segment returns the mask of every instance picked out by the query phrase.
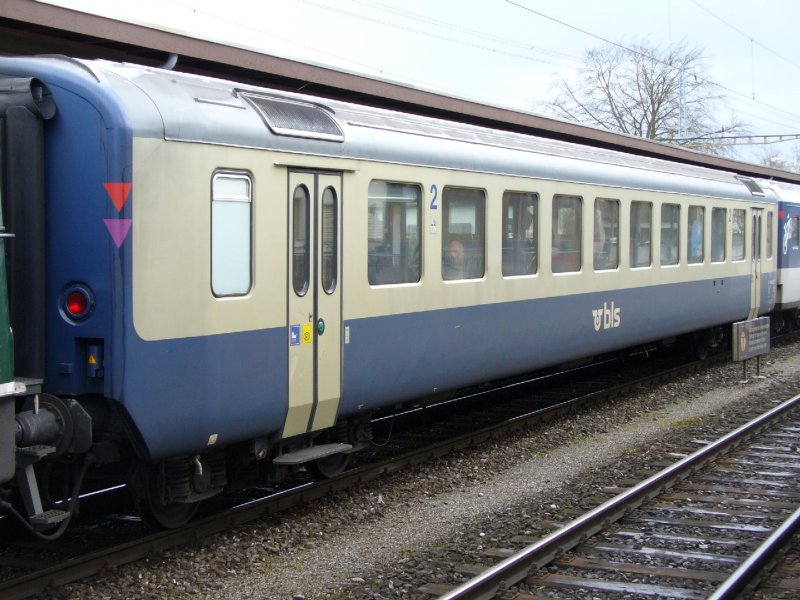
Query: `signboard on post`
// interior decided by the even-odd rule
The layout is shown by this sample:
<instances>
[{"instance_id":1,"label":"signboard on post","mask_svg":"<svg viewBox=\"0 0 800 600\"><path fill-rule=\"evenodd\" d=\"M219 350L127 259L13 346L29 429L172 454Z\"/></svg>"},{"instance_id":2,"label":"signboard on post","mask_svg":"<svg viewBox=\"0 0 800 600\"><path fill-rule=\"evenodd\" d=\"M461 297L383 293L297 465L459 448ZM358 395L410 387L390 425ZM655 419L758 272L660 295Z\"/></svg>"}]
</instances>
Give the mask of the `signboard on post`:
<instances>
[{"instance_id":1,"label":"signboard on post","mask_svg":"<svg viewBox=\"0 0 800 600\"><path fill-rule=\"evenodd\" d=\"M732 325L733 329L732 342L734 361L743 361L756 356L769 352L770 348L770 317L762 317L756 319L738 322Z\"/></svg>"}]
</instances>

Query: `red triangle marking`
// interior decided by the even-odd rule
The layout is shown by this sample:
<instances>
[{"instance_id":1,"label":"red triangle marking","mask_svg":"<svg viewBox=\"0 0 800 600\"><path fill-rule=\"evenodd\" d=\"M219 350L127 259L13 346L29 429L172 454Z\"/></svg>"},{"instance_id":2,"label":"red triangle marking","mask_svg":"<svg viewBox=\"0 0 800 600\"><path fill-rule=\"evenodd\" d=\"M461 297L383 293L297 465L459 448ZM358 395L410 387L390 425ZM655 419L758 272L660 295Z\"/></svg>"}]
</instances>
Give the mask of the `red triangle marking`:
<instances>
[{"instance_id":1,"label":"red triangle marking","mask_svg":"<svg viewBox=\"0 0 800 600\"><path fill-rule=\"evenodd\" d=\"M131 183L117 182L105 183L103 184L111 200L119 212L121 212L129 196L132 185Z\"/></svg>"}]
</instances>

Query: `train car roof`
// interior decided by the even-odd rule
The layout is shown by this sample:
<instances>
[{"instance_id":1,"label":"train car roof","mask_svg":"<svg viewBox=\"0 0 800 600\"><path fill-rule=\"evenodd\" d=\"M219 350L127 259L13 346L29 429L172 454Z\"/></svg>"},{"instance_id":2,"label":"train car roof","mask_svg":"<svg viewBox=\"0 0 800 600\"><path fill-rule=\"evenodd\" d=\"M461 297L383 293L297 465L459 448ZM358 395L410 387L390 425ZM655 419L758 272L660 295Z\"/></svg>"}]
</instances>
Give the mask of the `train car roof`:
<instances>
[{"instance_id":1,"label":"train car roof","mask_svg":"<svg viewBox=\"0 0 800 600\"><path fill-rule=\"evenodd\" d=\"M87 58L101 58L161 66L169 57L178 59L177 70L250 83L281 90L302 91L320 97L342 100L478 125L494 129L518 132L635 154L741 173L752 177L800 183L800 174L696 152L683 147L665 144L538 115L485 104L467 99L451 97L415 87L263 53L252 49L227 45L138 24L120 21L64 7L28 0L4 0L0 5L0 52L18 55L47 52Z\"/></svg>"},{"instance_id":2,"label":"train car roof","mask_svg":"<svg viewBox=\"0 0 800 600\"><path fill-rule=\"evenodd\" d=\"M278 91L218 79L155 68L97 60L86 61L54 57L0 58L0 71L31 74L90 98L102 110L116 103L135 136L277 150L294 153L376 161L629 188L752 200L772 200L756 183L735 173L601 148L340 101Z\"/></svg>"}]
</instances>

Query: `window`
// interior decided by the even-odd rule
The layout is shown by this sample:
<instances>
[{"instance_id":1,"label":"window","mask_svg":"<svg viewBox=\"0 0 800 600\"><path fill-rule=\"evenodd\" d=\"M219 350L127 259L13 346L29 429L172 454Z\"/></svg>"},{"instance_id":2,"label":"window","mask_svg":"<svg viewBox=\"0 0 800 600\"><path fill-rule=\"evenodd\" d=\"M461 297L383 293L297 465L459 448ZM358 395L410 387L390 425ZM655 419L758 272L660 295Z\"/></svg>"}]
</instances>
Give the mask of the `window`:
<instances>
[{"instance_id":1,"label":"window","mask_svg":"<svg viewBox=\"0 0 800 600\"><path fill-rule=\"evenodd\" d=\"M661 208L661 239L660 243L661 261L661 266L678 265L680 258L679 252L680 244L680 206L675 204L663 204Z\"/></svg>"},{"instance_id":2,"label":"window","mask_svg":"<svg viewBox=\"0 0 800 600\"><path fill-rule=\"evenodd\" d=\"M292 262L292 273L293 289L298 296L304 296L308 290L310 274L310 238L309 231L310 197L309 190L303 185L298 185L293 193L292 218L293 245Z\"/></svg>"},{"instance_id":3,"label":"window","mask_svg":"<svg viewBox=\"0 0 800 600\"><path fill-rule=\"evenodd\" d=\"M737 261L741 261L745 259L746 219L746 212L742 209L733 209L731 222L732 228L732 260Z\"/></svg>"},{"instance_id":4,"label":"window","mask_svg":"<svg viewBox=\"0 0 800 600\"><path fill-rule=\"evenodd\" d=\"M252 217L252 183L248 174L216 173L212 180L211 220L211 283L212 291L215 296L245 295L249 292L252 282L252 249L251 239Z\"/></svg>"},{"instance_id":5,"label":"window","mask_svg":"<svg viewBox=\"0 0 800 600\"><path fill-rule=\"evenodd\" d=\"M419 282L421 273L421 238L420 234L421 220L420 216L422 192L419 185L381 181L371 181L368 190L368 278L370 285L382 285Z\"/></svg>"},{"instance_id":6,"label":"window","mask_svg":"<svg viewBox=\"0 0 800 600\"><path fill-rule=\"evenodd\" d=\"M800 248L800 216L791 216L792 229L791 230L791 244L793 249L796 249Z\"/></svg>"},{"instance_id":7,"label":"window","mask_svg":"<svg viewBox=\"0 0 800 600\"><path fill-rule=\"evenodd\" d=\"M324 190L322 197L321 242L321 279L323 290L328 294L332 294L336 287L338 272L338 238L337 199L336 192L331 186Z\"/></svg>"},{"instance_id":8,"label":"window","mask_svg":"<svg viewBox=\"0 0 800 600\"><path fill-rule=\"evenodd\" d=\"M712 221L711 225L712 229L711 234L711 262L721 262L725 261L726 255L726 230L727 210L722 208L712 208Z\"/></svg>"},{"instance_id":9,"label":"window","mask_svg":"<svg viewBox=\"0 0 800 600\"><path fill-rule=\"evenodd\" d=\"M594 220L593 255L593 269L602 270L617 269L619 262L618 246L619 230L619 200L597 198L595 201Z\"/></svg>"},{"instance_id":10,"label":"window","mask_svg":"<svg viewBox=\"0 0 800 600\"><path fill-rule=\"evenodd\" d=\"M772 258L773 254L773 220L774 216L772 211L768 211L767 214L767 258Z\"/></svg>"},{"instance_id":11,"label":"window","mask_svg":"<svg viewBox=\"0 0 800 600\"><path fill-rule=\"evenodd\" d=\"M553 201L552 224L552 248L551 265L553 273L577 272L581 270L582 206L582 198L575 196L569 196L555 195Z\"/></svg>"},{"instance_id":12,"label":"window","mask_svg":"<svg viewBox=\"0 0 800 600\"><path fill-rule=\"evenodd\" d=\"M538 195L533 193L505 192L503 197L502 240L502 272L504 276L510 276L529 275L537 272L538 222Z\"/></svg>"},{"instance_id":13,"label":"window","mask_svg":"<svg viewBox=\"0 0 800 600\"><path fill-rule=\"evenodd\" d=\"M445 187L442 196L443 220L442 251L442 277L446 280L473 279L483 277L485 270L485 192L481 190Z\"/></svg>"},{"instance_id":14,"label":"window","mask_svg":"<svg viewBox=\"0 0 800 600\"><path fill-rule=\"evenodd\" d=\"M632 201L630 209L630 266L633 268L650 266L651 260L652 204L638 201Z\"/></svg>"},{"instance_id":15,"label":"window","mask_svg":"<svg viewBox=\"0 0 800 600\"><path fill-rule=\"evenodd\" d=\"M693 264L702 263L704 260L704 207L694 206L690 206L688 213L688 234L687 239L688 247L687 249L688 263Z\"/></svg>"}]
</instances>

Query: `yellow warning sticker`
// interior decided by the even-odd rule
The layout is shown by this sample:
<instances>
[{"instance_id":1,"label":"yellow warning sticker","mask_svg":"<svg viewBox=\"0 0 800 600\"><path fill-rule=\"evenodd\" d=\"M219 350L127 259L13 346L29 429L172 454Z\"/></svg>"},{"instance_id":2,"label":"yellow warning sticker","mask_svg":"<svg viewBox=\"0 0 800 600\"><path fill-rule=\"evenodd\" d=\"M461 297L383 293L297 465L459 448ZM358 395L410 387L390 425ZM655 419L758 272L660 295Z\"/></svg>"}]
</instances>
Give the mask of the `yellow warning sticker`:
<instances>
[{"instance_id":1,"label":"yellow warning sticker","mask_svg":"<svg viewBox=\"0 0 800 600\"><path fill-rule=\"evenodd\" d=\"M302 324L301 342L303 345L312 344L313 340L313 326L311 323Z\"/></svg>"},{"instance_id":2,"label":"yellow warning sticker","mask_svg":"<svg viewBox=\"0 0 800 600\"><path fill-rule=\"evenodd\" d=\"M88 364L95 365L97 364L97 361L94 356L90 354L89 356L88 363Z\"/></svg>"}]
</instances>

